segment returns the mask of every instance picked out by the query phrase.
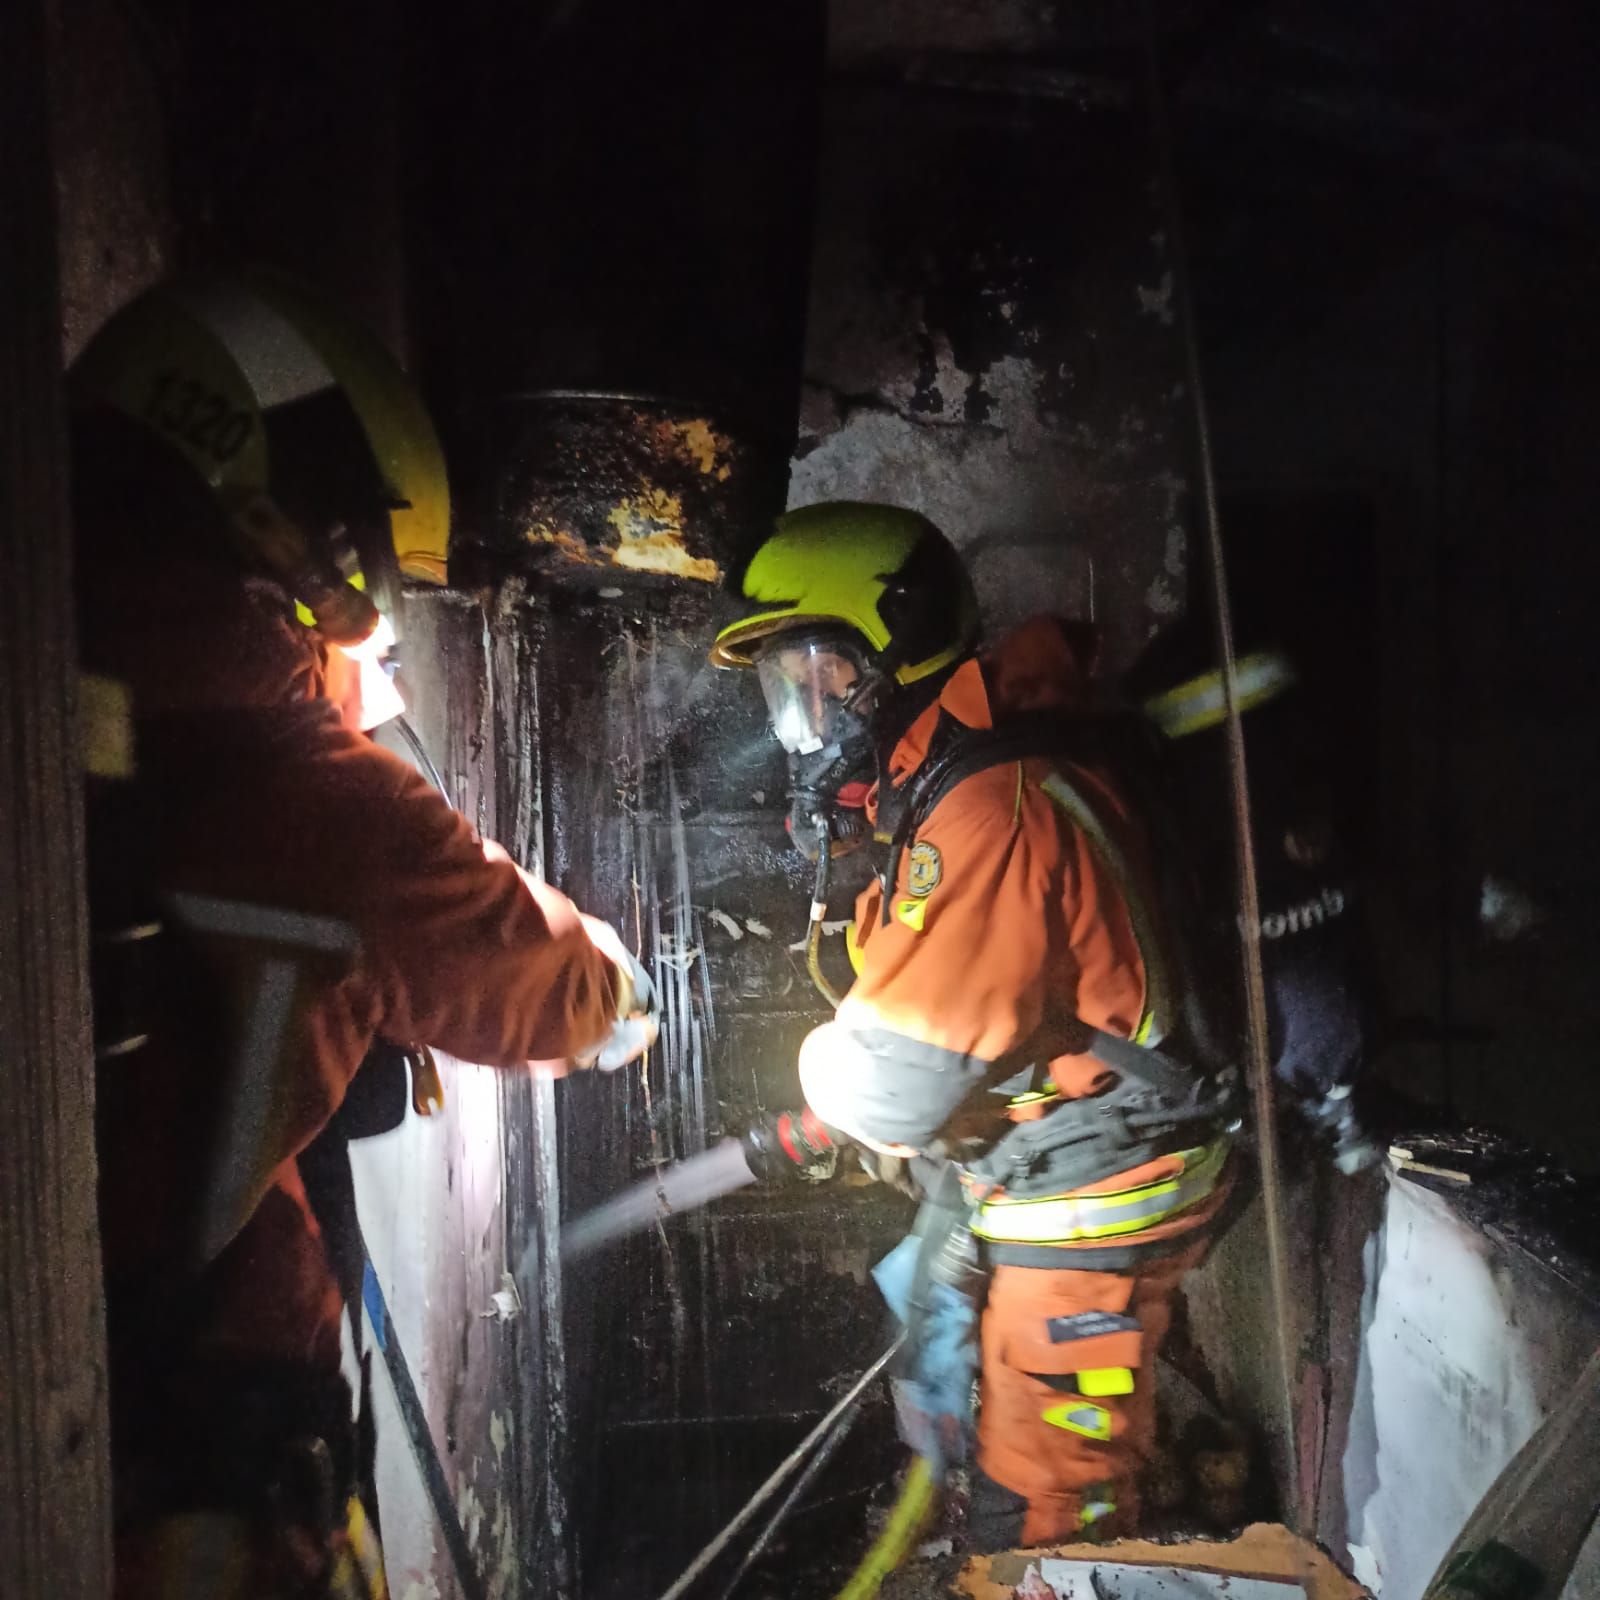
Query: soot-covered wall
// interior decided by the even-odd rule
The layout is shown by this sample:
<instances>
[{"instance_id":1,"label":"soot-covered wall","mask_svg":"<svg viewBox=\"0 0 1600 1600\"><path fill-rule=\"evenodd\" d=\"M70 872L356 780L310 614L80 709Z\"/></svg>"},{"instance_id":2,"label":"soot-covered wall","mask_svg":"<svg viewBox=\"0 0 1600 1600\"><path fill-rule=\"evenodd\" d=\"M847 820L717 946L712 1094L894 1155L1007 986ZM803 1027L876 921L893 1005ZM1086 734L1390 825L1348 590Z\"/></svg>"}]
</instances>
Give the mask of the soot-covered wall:
<instances>
[{"instance_id":1,"label":"soot-covered wall","mask_svg":"<svg viewBox=\"0 0 1600 1600\"><path fill-rule=\"evenodd\" d=\"M1125 665L1154 628L1182 607L1186 566L1183 495L1190 448L1171 250L1144 105L1120 90L1110 106L1074 93L884 81L883 72L854 67L836 74L829 93L799 445L789 491L792 506L835 497L886 500L922 509L961 547L975 573L987 621L996 630L1045 608L1103 623L1111 663Z\"/></svg>"},{"instance_id":2,"label":"soot-covered wall","mask_svg":"<svg viewBox=\"0 0 1600 1600\"><path fill-rule=\"evenodd\" d=\"M837 58L824 115L805 365L789 503L843 496L899 502L927 511L967 553L994 630L1044 608L1101 621L1122 663L1183 600L1187 417L1169 251L1143 106L927 87ZM540 749L551 875L613 917L652 955L668 997L668 1027L648 1071L626 1086L575 1082L562 1090L564 1208L578 1212L613 1186L797 1101L796 1047L826 1011L807 983L800 952L811 873L783 835L783 770L752 684L704 665L715 608L688 592L649 604L555 603L539 639ZM566 1276L568 1381L574 1418L572 1491L583 1593L608 1594L672 1576L885 1341L887 1327L867 1272L910 1222L910 1202L851 1171L830 1184L770 1194L747 1190L579 1264ZM859 1546L869 1504L898 1457L889 1415L876 1403L772 1558L789 1586ZM830 916L849 916L848 872Z\"/></svg>"}]
</instances>

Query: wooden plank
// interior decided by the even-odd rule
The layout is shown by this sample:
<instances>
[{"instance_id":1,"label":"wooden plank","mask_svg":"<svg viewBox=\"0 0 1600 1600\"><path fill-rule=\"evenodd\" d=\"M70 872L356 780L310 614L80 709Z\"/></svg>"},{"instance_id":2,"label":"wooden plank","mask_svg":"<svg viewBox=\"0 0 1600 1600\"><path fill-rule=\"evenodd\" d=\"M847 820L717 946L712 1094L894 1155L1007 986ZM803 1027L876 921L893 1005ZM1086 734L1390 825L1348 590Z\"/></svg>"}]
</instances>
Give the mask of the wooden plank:
<instances>
[{"instance_id":1,"label":"wooden plank","mask_svg":"<svg viewBox=\"0 0 1600 1600\"><path fill-rule=\"evenodd\" d=\"M1124 1540L1096 1546L1066 1545L1025 1552L1008 1552L972 1558L963 1569L950 1592L974 1600L1010 1600L1030 1569L1048 1559L1100 1564L1118 1563L1290 1581L1311 1600L1362 1600L1367 1592L1345 1574L1321 1551L1277 1524L1253 1524L1229 1542L1198 1540L1169 1543Z\"/></svg>"},{"instance_id":2,"label":"wooden plank","mask_svg":"<svg viewBox=\"0 0 1600 1600\"><path fill-rule=\"evenodd\" d=\"M0 671L0 1319L0 1584L9 1600L91 1600L110 1589L110 1521L105 1342L96 1204L92 1065L87 985L82 804L75 739L75 672L60 389L60 321L46 67L45 7L40 0L10 0L0 8L0 60L6 63L6 92L0 96L0 215L8 219L0 264Z\"/></svg>"}]
</instances>

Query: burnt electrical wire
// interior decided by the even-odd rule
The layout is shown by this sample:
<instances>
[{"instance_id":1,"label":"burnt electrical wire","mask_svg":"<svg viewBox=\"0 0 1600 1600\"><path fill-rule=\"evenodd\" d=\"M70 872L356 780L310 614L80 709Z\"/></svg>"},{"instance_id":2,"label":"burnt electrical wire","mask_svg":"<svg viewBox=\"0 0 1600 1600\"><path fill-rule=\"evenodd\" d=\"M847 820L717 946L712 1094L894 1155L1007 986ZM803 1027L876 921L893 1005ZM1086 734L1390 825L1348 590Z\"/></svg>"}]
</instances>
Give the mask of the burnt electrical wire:
<instances>
[{"instance_id":1,"label":"burnt electrical wire","mask_svg":"<svg viewBox=\"0 0 1600 1600\"><path fill-rule=\"evenodd\" d=\"M430 757L424 744L407 717L401 716L394 719L394 724L424 774L433 784L452 809L457 809L453 799L438 769Z\"/></svg>"}]
</instances>

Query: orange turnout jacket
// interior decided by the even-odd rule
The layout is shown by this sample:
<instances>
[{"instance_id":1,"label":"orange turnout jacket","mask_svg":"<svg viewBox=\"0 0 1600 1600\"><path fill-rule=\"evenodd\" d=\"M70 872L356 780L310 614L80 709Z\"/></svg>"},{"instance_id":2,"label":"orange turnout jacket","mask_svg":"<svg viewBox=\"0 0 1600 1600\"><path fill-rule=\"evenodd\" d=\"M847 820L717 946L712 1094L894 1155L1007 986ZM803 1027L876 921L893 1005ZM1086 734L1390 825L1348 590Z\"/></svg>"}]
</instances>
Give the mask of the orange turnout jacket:
<instances>
[{"instance_id":1,"label":"orange turnout jacket","mask_svg":"<svg viewBox=\"0 0 1600 1600\"><path fill-rule=\"evenodd\" d=\"M812 1032L801 1051L801 1080L811 1109L842 1132L894 1150L925 1148L941 1132L998 1136L1015 1114L1013 1084L1029 1066L1063 1098L1092 1097L1116 1081L1105 1065L1083 1053L1087 1027L1133 1038L1146 1011L1149 978L1128 895L1151 907L1147 841L1106 774L1039 757L981 769L955 784L934 804L902 859L885 923L880 888L869 888L857 905L858 976L832 1022ZM1155 1427L1153 1370L1178 1282L1204 1251L1204 1227L1222 1206L1229 1185L1220 1148L1161 1156L1023 1211L1076 1211L1091 1221L1080 1230L1056 1220L1034 1244L988 1245L991 1274L982 1319L977 1465L969 1530L984 1548L1131 1531L1139 1515L1138 1473L1151 1456ZM941 717L981 730L1018 713L1083 709L1086 679L1063 627L1043 618L1025 626L985 657L964 663L891 754L890 781L901 786L924 764ZM1042 786L1058 775L1082 804L1100 843ZM1095 1229L1096 1206L1135 1213L1130 1225Z\"/></svg>"},{"instance_id":2,"label":"orange turnout jacket","mask_svg":"<svg viewBox=\"0 0 1600 1600\"><path fill-rule=\"evenodd\" d=\"M199 1353L224 1359L285 1361L338 1367L340 1299L295 1160L331 1117L376 1035L434 1046L466 1060L500 1068L561 1061L596 1046L616 1016L616 968L591 944L570 901L491 858L470 828L408 764L344 725L328 691L327 662L312 633L298 624L281 590L199 564L149 577L132 565L115 582L101 569L87 596L83 633L90 664L130 685L136 722L140 836L128 846L153 891L338 922L355 937L347 960L306 968L260 1131L264 1188L253 1214L209 1268L204 1320L186 1328ZM179 1221L194 1210L208 1159L192 1111L227 1065L194 1048L180 1005L163 1009L149 1042L101 1071L102 1224L109 1285L132 1292L164 1268Z\"/></svg>"},{"instance_id":3,"label":"orange turnout jacket","mask_svg":"<svg viewBox=\"0 0 1600 1600\"><path fill-rule=\"evenodd\" d=\"M1009 1096L994 1089L1030 1064L1047 1063L1050 1083L1066 1099L1094 1095L1114 1082L1114 1074L1083 1051L1088 1027L1131 1038L1146 1005L1146 967L1121 883L1086 835L1040 785L1059 770L1086 801L1143 886L1151 872L1144 833L1105 774L1035 757L978 770L946 793L917 830L915 847L905 852L885 923L879 885L866 889L856 908L857 977L832 1022L814 1031L801 1050L801 1076L808 1103L826 1123L885 1148L922 1149L960 1113L963 1128L987 1118L1002 1132ZM889 778L899 788L921 768L941 717L981 730L1021 713L1086 709L1087 679L1063 625L1041 617L1020 628L990 653L962 664L891 754ZM1125 1190L1182 1172L1180 1158L1164 1157L1088 1187L1085 1192ZM1145 1241L1191 1228L1215 1209L1207 1204L1144 1232Z\"/></svg>"}]
</instances>

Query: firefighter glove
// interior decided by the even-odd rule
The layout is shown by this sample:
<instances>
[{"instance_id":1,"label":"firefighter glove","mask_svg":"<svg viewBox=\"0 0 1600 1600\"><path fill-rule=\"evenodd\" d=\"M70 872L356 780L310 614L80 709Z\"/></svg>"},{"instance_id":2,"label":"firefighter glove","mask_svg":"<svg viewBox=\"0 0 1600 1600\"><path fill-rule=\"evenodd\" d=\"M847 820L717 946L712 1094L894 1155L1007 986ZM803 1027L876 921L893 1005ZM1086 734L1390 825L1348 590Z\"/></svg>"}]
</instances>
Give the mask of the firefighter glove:
<instances>
[{"instance_id":1,"label":"firefighter glove","mask_svg":"<svg viewBox=\"0 0 1600 1600\"><path fill-rule=\"evenodd\" d=\"M585 914L582 919L586 931L594 945L613 962L617 977L617 1016L606 1039L602 1041L592 1059L579 1064L591 1064L602 1071L615 1071L637 1059L653 1044L659 1031L660 999L656 985L639 958L630 951L612 926Z\"/></svg>"}]
</instances>

